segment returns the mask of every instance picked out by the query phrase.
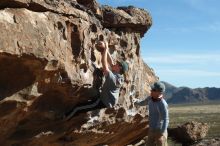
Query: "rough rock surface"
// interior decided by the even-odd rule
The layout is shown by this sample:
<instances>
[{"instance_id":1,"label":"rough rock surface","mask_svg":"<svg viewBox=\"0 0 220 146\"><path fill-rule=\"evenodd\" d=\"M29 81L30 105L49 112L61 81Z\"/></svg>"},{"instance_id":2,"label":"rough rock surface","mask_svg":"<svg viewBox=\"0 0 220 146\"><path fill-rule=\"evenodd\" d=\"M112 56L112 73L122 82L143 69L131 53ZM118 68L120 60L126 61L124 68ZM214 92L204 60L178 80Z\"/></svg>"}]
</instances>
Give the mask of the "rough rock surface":
<instances>
[{"instance_id":1,"label":"rough rock surface","mask_svg":"<svg viewBox=\"0 0 220 146\"><path fill-rule=\"evenodd\" d=\"M0 146L64 146L83 146L104 145L121 146L129 144L143 137L147 134L148 127L147 116L143 109L134 109L132 101L133 98L140 98L149 93L149 84L157 80L157 78L152 70L143 61L140 56L140 39L151 26L151 18L147 12L141 9L130 7L125 7L116 9L109 7L101 7L95 0L0 0L0 7L0 85ZM114 60L123 59L129 63L129 70L125 77L125 83L120 93L120 104L113 109L95 109L76 114L70 121L62 120L62 116L76 106L87 104L88 101L96 99L103 79L97 77L97 68L101 68L101 54L95 47L96 39L104 39L109 41L111 54Z\"/></svg>"},{"instance_id":2,"label":"rough rock surface","mask_svg":"<svg viewBox=\"0 0 220 146\"><path fill-rule=\"evenodd\" d=\"M170 129L168 130L169 136L173 137L176 140L184 144L188 144L196 142L203 139L207 135L209 127L208 126L206 123L201 123L193 121L189 122L188 122L182 125L177 127L177 128Z\"/></svg>"}]
</instances>

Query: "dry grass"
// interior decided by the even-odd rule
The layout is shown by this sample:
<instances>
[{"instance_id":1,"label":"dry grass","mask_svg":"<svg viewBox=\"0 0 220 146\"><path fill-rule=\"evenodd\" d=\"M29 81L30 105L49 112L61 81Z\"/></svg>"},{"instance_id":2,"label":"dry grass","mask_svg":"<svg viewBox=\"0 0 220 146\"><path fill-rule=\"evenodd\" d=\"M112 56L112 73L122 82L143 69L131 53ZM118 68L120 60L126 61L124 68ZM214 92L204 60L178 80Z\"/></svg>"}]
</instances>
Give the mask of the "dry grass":
<instances>
[{"instance_id":1,"label":"dry grass","mask_svg":"<svg viewBox=\"0 0 220 146\"><path fill-rule=\"evenodd\" d=\"M211 138L216 137L220 137L220 104L218 103L211 103L213 104L209 104L185 105L170 105L169 109L170 117L170 123L169 127L175 127L178 125L184 124L185 122L190 121L194 121L207 123L210 127L207 137Z\"/></svg>"}]
</instances>

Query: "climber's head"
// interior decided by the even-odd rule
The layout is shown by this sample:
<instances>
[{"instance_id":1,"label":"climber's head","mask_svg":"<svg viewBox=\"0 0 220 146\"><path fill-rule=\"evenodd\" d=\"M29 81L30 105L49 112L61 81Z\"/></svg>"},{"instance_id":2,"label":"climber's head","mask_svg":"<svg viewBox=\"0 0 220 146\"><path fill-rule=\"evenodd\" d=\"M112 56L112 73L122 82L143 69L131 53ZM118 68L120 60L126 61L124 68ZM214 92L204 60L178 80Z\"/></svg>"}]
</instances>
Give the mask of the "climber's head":
<instances>
[{"instance_id":1,"label":"climber's head","mask_svg":"<svg viewBox=\"0 0 220 146\"><path fill-rule=\"evenodd\" d=\"M112 66L112 71L115 72L120 73L118 74L123 74L127 72L128 68L128 64L124 61L118 61L117 64Z\"/></svg>"}]
</instances>

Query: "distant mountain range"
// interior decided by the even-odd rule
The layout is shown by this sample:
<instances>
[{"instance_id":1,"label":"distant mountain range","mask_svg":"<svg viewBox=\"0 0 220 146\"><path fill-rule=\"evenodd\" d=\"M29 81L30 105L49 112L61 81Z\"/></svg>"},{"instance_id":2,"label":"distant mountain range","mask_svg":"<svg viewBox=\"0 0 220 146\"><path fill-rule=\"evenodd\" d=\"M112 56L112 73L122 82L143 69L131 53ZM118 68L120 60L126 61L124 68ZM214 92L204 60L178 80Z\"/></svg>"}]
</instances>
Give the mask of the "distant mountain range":
<instances>
[{"instance_id":1,"label":"distant mountain range","mask_svg":"<svg viewBox=\"0 0 220 146\"><path fill-rule=\"evenodd\" d=\"M200 88L196 88L194 89L186 87L176 87L166 82L162 82L165 84L166 90L165 95L165 99L166 99L168 103L174 104L189 103L209 102L214 101L220 101L220 88L214 88L216 87L209 88L211 87Z\"/></svg>"}]
</instances>

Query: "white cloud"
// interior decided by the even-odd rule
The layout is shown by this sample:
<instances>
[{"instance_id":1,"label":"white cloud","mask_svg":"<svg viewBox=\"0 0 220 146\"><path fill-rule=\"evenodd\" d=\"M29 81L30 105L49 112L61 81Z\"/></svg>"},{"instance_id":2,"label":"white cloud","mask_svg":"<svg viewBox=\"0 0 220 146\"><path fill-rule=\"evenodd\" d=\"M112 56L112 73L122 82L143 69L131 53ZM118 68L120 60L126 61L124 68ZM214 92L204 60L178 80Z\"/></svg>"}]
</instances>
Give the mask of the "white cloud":
<instances>
[{"instance_id":1,"label":"white cloud","mask_svg":"<svg viewBox=\"0 0 220 146\"><path fill-rule=\"evenodd\" d=\"M169 27L155 28L154 31L160 32L162 31L170 33L178 34L183 33L191 33L204 32L219 33L220 31L220 21L218 21L204 25L203 23L203 25L195 26L178 27Z\"/></svg>"},{"instance_id":2,"label":"white cloud","mask_svg":"<svg viewBox=\"0 0 220 146\"><path fill-rule=\"evenodd\" d=\"M197 30L207 32L220 32L220 22L216 22L212 23L206 26L200 26L194 29Z\"/></svg>"},{"instance_id":3,"label":"white cloud","mask_svg":"<svg viewBox=\"0 0 220 146\"><path fill-rule=\"evenodd\" d=\"M185 2L192 6L192 7L197 8L204 6L204 3L208 0L185 0Z\"/></svg>"},{"instance_id":4,"label":"white cloud","mask_svg":"<svg viewBox=\"0 0 220 146\"><path fill-rule=\"evenodd\" d=\"M187 33L192 32L193 28L192 30L192 27L166 27L168 28L163 28L164 31L175 33Z\"/></svg>"},{"instance_id":5,"label":"white cloud","mask_svg":"<svg viewBox=\"0 0 220 146\"><path fill-rule=\"evenodd\" d=\"M167 76L179 76L181 79L181 76L184 77L188 76L193 77L193 76L200 77L220 77L220 72L208 71L204 70L200 70L184 69L158 69L157 71L160 75Z\"/></svg>"},{"instance_id":6,"label":"white cloud","mask_svg":"<svg viewBox=\"0 0 220 146\"><path fill-rule=\"evenodd\" d=\"M199 11L202 12L203 12L216 15L217 14L219 14L219 0L185 0L186 5L187 4L194 9Z\"/></svg>"},{"instance_id":7,"label":"white cloud","mask_svg":"<svg viewBox=\"0 0 220 146\"><path fill-rule=\"evenodd\" d=\"M220 54L216 54L218 53L214 54L168 54L160 55L162 54L154 55L150 55L148 54L149 57L144 57L144 61L147 63L156 64L196 64L204 64L213 63L220 64Z\"/></svg>"}]
</instances>

